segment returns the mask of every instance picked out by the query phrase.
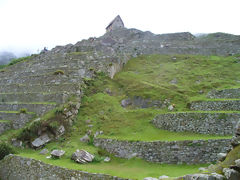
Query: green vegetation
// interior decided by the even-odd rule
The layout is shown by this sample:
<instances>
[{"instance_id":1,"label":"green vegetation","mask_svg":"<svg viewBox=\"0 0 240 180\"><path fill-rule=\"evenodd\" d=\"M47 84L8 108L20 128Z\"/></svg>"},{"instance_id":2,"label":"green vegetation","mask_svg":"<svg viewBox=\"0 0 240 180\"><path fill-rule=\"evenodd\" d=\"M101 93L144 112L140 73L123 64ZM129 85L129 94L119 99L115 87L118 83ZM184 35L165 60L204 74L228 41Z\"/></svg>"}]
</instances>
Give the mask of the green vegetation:
<instances>
[{"instance_id":1,"label":"green vegetation","mask_svg":"<svg viewBox=\"0 0 240 180\"><path fill-rule=\"evenodd\" d=\"M54 75L64 75L64 71L62 70L56 70L54 73Z\"/></svg>"},{"instance_id":2,"label":"green vegetation","mask_svg":"<svg viewBox=\"0 0 240 180\"><path fill-rule=\"evenodd\" d=\"M135 158L128 160L117 158L93 146L91 142L87 144L82 143L78 140L90 130L92 131L92 135L97 131L105 132L100 137L124 140L152 141L156 140L169 141L195 140L204 139L217 139L232 138L229 136L224 136L206 135L182 132L183 133L165 131L155 128L150 121L158 114L165 113L190 112L189 103L195 100L207 100L206 95L211 89L240 88L238 78L240 75L240 64L236 62L235 57L198 56L188 55L175 55L176 59L168 55L149 55L131 59L124 67L123 70L115 75L114 79L111 79L102 73L97 73L96 79L84 78L84 95L81 101L81 107L77 119L70 130L68 129L67 134L57 140L46 145L47 150L60 149L66 150L66 154L60 159L54 160L45 158L50 154L44 155L40 155L39 150L23 149L19 155L40 160L47 163L72 169L76 169L96 173L104 173L127 178L133 178L142 179L145 177L158 177L163 174L174 177L197 172L198 168L206 165L171 165L151 163ZM27 126L20 130L14 130L8 131L0 136L0 141L6 141L10 139L14 136L24 140L33 140L37 135L38 130L46 127L53 130L58 128L61 123L61 115L65 107L61 107L52 110L39 120L31 122ZM124 108L120 105L123 99L139 96L143 99L159 100L163 102L167 99L170 103L161 109L153 108L140 109L132 105ZM69 159L76 149L83 149L88 151L96 156L95 162L87 164L78 164ZM101 160L106 156L110 156L112 161L105 163ZM237 111L211 111L211 113L225 113L235 112ZM169 104L175 104L175 108L171 111L167 109ZM82 53L76 53L68 54L73 56L82 55ZM193 112L204 113L207 111L190 111ZM226 114L222 114L221 118L226 118ZM188 146L193 146L190 142Z\"/></svg>"},{"instance_id":3,"label":"green vegetation","mask_svg":"<svg viewBox=\"0 0 240 180\"><path fill-rule=\"evenodd\" d=\"M3 69L9 66L11 66L20 62L23 62L28 60L35 56L36 55L30 55L32 56L28 56L15 59L11 60L8 64L4 65L0 65L0 69Z\"/></svg>"},{"instance_id":4,"label":"green vegetation","mask_svg":"<svg viewBox=\"0 0 240 180\"><path fill-rule=\"evenodd\" d=\"M142 179L145 177L158 177L161 175L168 175L171 177L175 177L196 172L197 172L199 167L207 166L206 164L192 165L172 165L152 163L136 158L128 160L114 157L105 152L100 151L95 147L79 142L79 136L72 134L71 138L66 137L65 142L60 142L60 141L47 144L45 148L51 151L52 149L60 148L67 152L61 159L46 159L46 156L50 156L50 152L45 155L41 155L38 153L42 150L36 150L38 151L27 149L21 150L18 155L25 157L33 158L44 162L49 164L56 165L62 167L90 172L95 173L103 173L121 177L136 179ZM111 161L107 163L102 162L104 161L99 161L87 164L77 164L71 160L71 154L77 149L83 149L99 157L104 157L109 156L111 159Z\"/></svg>"},{"instance_id":5,"label":"green vegetation","mask_svg":"<svg viewBox=\"0 0 240 180\"><path fill-rule=\"evenodd\" d=\"M25 108L23 108L19 110L19 113L23 113L26 114L27 113L27 109Z\"/></svg>"},{"instance_id":6,"label":"green vegetation","mask_svg":"<svg viewBox=\"0 0 240 180\"><path fill-rule=\"evenodd\" d=\"M0 160L1 160L7 155L13 153L15 153L14 149L8 144L6 143L1 142L3 143L0 143Z\"/></svg>"}]
</instances>

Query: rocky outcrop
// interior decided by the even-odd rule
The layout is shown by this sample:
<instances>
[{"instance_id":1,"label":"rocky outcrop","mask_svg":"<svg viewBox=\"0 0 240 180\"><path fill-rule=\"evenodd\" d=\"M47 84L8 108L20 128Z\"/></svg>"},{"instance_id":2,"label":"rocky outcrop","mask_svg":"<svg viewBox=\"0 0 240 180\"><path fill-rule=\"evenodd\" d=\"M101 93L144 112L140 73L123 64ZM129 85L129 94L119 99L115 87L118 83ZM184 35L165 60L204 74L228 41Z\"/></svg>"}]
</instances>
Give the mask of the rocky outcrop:
<instances>
[{"instance_id":1,"label":"rocky outcrop","mask_svg":"<svg viewBox=\"0 0 240 180\"><path fill-rule=\"evenodd\" d=\"M51 165L50 164L46 164L40 161L28 158L26 158L14 155L8 155L1 161L0 162L0 179L7 180L20 180L18 179L25 180L41 179L62 180L83 180L81 179L88 180L92 179L105 180L123 180L123 178L121 178L114 176L102 174L92 173L76 170L72 170L65 168L60 167Z\"/></svg>"},{"instance_id":2,"label":"rocky outcrop","mask_svg":"<svg viewBox=\"0 0 240 180\"><path fill-rule=\"evenodd\" d=\"M128 141L111 139L95 138L94 141L94 145L103 149L113 154L118 157L125 158L130 158L136 156L143 159L148 161L155 162L173 164L180 164L184 163L188 164L209 163L213 162L217 160L217 154L221 152L226 152L230 147L230 139L209 140L179 141L174 141L170 142L164 141L153 141L149 142L139 141Z\"/></svg>"}]
</instances>

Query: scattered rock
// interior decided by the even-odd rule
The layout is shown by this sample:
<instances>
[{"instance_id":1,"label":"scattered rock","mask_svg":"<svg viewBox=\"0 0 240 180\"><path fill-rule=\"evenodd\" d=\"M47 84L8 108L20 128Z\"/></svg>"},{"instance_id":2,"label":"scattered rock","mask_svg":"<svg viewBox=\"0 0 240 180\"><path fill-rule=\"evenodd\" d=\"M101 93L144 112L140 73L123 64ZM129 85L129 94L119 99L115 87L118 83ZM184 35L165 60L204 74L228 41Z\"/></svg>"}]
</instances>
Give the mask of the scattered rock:
<instances>
[{"instance_id":1,"label":"scattered rock","mask_svg":"<svg viewBox=\"0 0 240 180\"><path fill-rule=\"evenodd\" d=\"M110 157L106 157L104 160L104 162L109 162L111 160Z\"/></svg>"},{"instance_id":2,"label":"scattered rock","mask_svg":"<svg viewBox=\"0 0 240 180\"><path fill-rule=\"evenodd\" d=\"M236 160L235 161L236 166L240 167L240 159L238 159Z\"/></svg>"},{"instance_id":3,"label":"scattered rock","mask_svg":"<svg viewBox=\"0 0 240 180\"><path fill-rule=\"evenodd\" d=\"M233 136L233 138L231 140L231 145L234 147L238 146L239 144L240 146L240 136Z\"/></svg>"},{"instance_id":4,"label":"scattered rock","mask_svg":"<svg viewBox=\"0 0 240 180\"><path fill-rule=\"evenodd\" d=\"M129 99L123 99L121 102L121 106L123 107L127 107L127 106L131 105L131 100Z\"/></svg>"},{"instance_id":5,"label":"scattered rock","mask_svg":"<svg viewBox=\"0 0 240 180\"><path fill-rule=\"evenodd\" d=\"M51 140L47 134L45 134L37 138L32 142L32 146L35 148L39 148L43 146Z\"/></svg>"},{"instance_id":6,"label":"scattered rock","mask_svg":"<svg viewBox=\"0 0 240 180\"><path fill-rule=\"evenodd\" d=\"M219 153L218 152L217 157L219 161L224 161L227 155L226 153Z\"/></svg>"},{"instance_id":7,"label":"scattered rock","mask_svg":"<svg viewBox=\"0 0 240 180\"><path fill-rule=\"evenodd\" d=\"M89 119L85 121L86 124L90 124L91 122L91 120Z\"/></svg>"},{"instance_id":8,"label":"scattered rock","mask_svg":"<svg viewBox=\"0 0 240 180\"><path fill-rule=\"evenodd\" d=\"M144 180L159 180L156 178L151 177L148 177L144 178Z\"/></svg>"},{"instance_id":9,"label":"scattered rock","mask_svg":"<svg viewBox=\"0 0 240 180\"><path fill-rule=\"evenodd\" d=\"M51 153L52 157L58 158L62 157L65 153L65 151L63 150L53 150Z\"/></svg>"},{"instance_id":10,"label":"scattered rock","mask_svg":"<svg viewBox=\"0 0 240 180\"><path fill-rule=\"evenodd\" d=\"M96 133L94 135L95 138L99 135L103 134L103 131L96 131Z\"/></svg>"},{"instance_id":11,"label":"scattered rock","mask_svg":"<svg viewBox=\"0 0 240 180\"><path fill-rule=\"evenodd\" d=\"M65 132L65 128L62 124L58 129L56 134L57 134L58 137L63 135Z\"/></svg>"},{"instance_id":12,"label":"scattered rock","mask_svg":"<svg viewBox=\"0 0 240 180\"><path fill-rule=\"evenodd\" d=\"M168 108L168 110L172 111L174 108L174 106L173 105L169 105Z\"/></svg>"},{"instance_id":13,"label":"scattered rock","mask_svg":"<svg viewBox=\"0 0 240 180\"><path fill-rule=\"evenodd\" d=\"M208 169L201 167L197 170L199 170L199 172L204 172Z\"/></svg>"},{"instance_id":14,"label":"scattered rock","mask_svg":"<svg viewBox=\"0 0 240 180\"><path fill-rule=\"evenodd\" d=\"M223 180L225 179L224 176L221 175L216 173L211 173L213 174L195 174L187 175L181 178L184 180Z\"/></svg>"},{"instance_id":15,"label":"scattered rock","mask_svg":"<svg viewBox=\"0 0 240 180\"><path fill-rule=\"evenodd\" d=\"M50 156L46 156L47 159L50 159L52 157Z\"/></svg>"},{"instance_id":16,"label":"scattered rock","mask_svg":"<svg viewBox=\"0 0 240 180\"><path fill-rule=\"evenodd\" d=\"M85 135L81 138L80 139L81 143L82 142L88 143L90 140L90 138L87 134Z\"/></svg>"},{"instance_id":17,"label":"scattered rock","mask_svg":"<svg viewBox=\"0 0 240 180\"><path fill-rule=\"evenodd\" d=\"M17 148L22 147L20 148L24 147L22 145L22 141L16 139L12 139L12 145L15 147L19 147Z\"/></svg>"},{"instance_id":18,"label":"scattered rock","mask_svg":"<svg viewBox=\"0 0 240 180\"><path fill-rule=\"evenodd\" d=\"M176 78L174 78L174 79L170 81L170 84L176 85L178 82Z\"/></svg>"},{"instance_id":19,"label":"scattered rock","mask_svg":"<svg viewBox=\"0 0 240 180\"><path fill-rule=\"evenodd\" d=\"M159 180L161 180L169 178L169 176L163 175L159 177Z\"/></svg>"},{"instance_id":20,"label":"scattered rock","mask_svg":"<svg viewBox=\"0 0 240 180\"><path fill-rule=\"evenodd\" d=\"M93 155L88 152L84 150L75 150L77 151L73 153L71 159L78 163L85 163L92 162L94 158L94 155Z\"/></svg>"},{"instance_id":21,"label":"scattered rock","mask_svg":"<svg viewBox=\"0 0 240 180\"><path fill-rule=\"evenodd\" d=\"M44 148L46 149L43 149L42 152L41 150L39 154L45 155L46 154L49 152L48 149Z\"/></svg>"},{"instance_id":22,"label":"scattered rock","mask_svg":"<svg viewBox=\"0 0 240 180\"><path fill-rule=\"evenodd\" d=\"M232 180L239 180L240 178L240 173L233 169L225 168L224 167L223 172L224 174L227 179Z\"/></svg>"}]
</instances>

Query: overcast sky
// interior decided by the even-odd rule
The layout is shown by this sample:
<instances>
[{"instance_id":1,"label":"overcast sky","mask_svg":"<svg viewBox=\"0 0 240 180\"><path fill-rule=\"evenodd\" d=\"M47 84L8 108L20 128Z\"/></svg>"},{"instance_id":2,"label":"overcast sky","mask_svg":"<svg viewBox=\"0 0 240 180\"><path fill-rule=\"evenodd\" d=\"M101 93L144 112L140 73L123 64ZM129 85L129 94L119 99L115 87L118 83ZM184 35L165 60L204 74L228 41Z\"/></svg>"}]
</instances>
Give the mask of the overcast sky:
<instances>
[{"instance_id":1,"label":"overcast sky","mask_svg":"<svg viewBox=\"0 0 240 180\"><path fill-rule=\"evenodd\" d=\"M75 43L83 39L87 39L94 36L98 37L105 33L105 28L114 17L119 14L122 18L127 28L136 28L145 31L150 31L157 34L179 32L187 31L193 33L201 33L224 32L240 35L240 25L239 21L240 15L240 0L0 0L0 51L4 50L33 51L41 50L45 46L50 49L58 45L64 45L70 43Z\"/></svg>"}]
</instances>

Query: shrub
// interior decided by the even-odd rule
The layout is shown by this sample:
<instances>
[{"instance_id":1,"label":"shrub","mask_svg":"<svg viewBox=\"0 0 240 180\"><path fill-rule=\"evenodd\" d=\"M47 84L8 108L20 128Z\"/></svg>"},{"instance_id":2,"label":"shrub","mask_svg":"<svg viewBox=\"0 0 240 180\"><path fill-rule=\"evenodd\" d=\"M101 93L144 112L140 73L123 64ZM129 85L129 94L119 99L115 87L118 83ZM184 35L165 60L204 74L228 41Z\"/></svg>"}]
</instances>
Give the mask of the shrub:
<instances>
[{"instance_id":1,"label":"shrub","mask_svg":"<svg viewBox=\"0 0 240 180\"><path fill-rule=\"evenodd\" d=\"M64 73L64 71L62 70L56 70L54 73L54 75L63 75Z\"/></svg>"},{"instance_id":2,"label":"shrub","mask_svg":"<svg viewBox=\"0 0 240 180\"><path fill-rule=\"evenodd\" d=\"M12 147L8 144L4 143L0 143L0 160L1 160L6 156L9 154L15 153L14 152L14 151Z\"/></svg>"},{"instance_id":3,"label":"shrub","mask_svg":"<svg viewBox=\"0 0 240 180\"><path fill-rule=\"evenodd\" d=\"M98 156L100 155L95 155L93 161L92 162L98 163L104 160L104 157Z\"/></svg>"},{"instance_id":4,"label":"shrub","mask_svg":"<svg viewBox=\"0 0 240 180\"><path fill-rule=\"evenodd\" d=\"M27 113L27 109L25 108L23 108L18 111L21 113L27 114L25 113Z\"/></svg>"}]
</instances>

